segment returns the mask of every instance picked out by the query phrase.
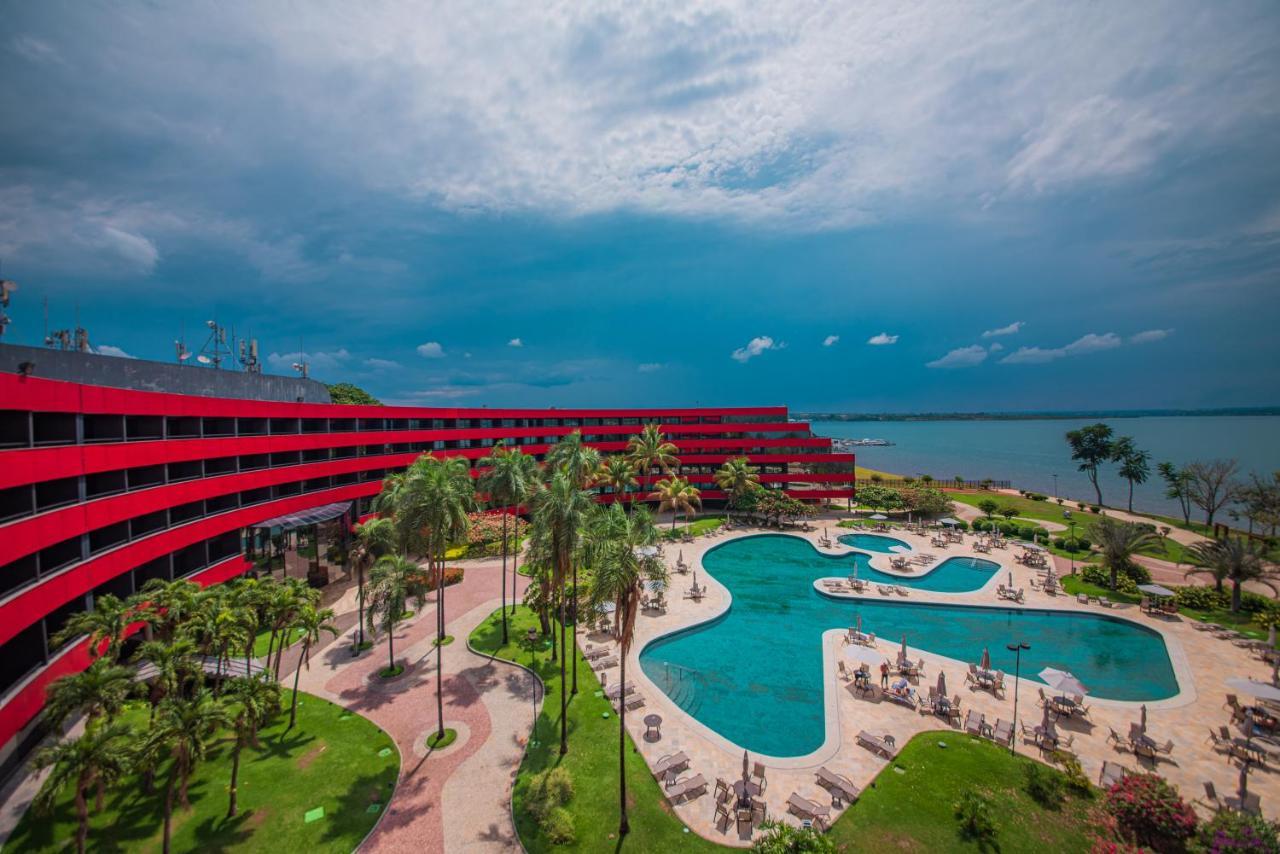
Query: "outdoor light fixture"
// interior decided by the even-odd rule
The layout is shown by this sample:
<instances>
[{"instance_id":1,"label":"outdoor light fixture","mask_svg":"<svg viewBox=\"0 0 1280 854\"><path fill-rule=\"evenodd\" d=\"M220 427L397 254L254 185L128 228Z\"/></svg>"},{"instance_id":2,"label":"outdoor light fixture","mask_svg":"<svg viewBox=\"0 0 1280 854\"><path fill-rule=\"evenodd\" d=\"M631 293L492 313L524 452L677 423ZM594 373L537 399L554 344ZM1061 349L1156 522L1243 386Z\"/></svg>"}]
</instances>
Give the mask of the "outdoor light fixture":
<instances>
[{"instance_id":1,"label":"outdoor light fixture","mask_svg":"<svg viewBox=\"0 0 1280 854\"><path fill-rule=\"evenodd\" d=\"M1014 721L1015 733L1010 742L1010 753L1016 753L1016 729L1018 725L1017 706L1018 708L1018 693L1020 673L1020 660L1021 652L1030 649L1030 645L1024 642L1020 641L1006 645L1007 649L1015 653L1015 691L1013 715Z\"/></svg>"}]
</instances>

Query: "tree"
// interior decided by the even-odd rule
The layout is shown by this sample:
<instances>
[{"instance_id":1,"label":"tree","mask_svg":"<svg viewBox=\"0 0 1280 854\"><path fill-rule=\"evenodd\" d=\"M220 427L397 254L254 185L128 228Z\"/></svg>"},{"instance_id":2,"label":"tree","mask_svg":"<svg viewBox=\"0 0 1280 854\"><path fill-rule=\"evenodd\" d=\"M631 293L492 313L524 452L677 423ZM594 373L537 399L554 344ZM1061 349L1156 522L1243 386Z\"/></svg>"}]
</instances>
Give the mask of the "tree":
<instances>
[{"instance_id":1,"label":"tree","mask_svg":"<svg viewBox=\"0 0 1280 854\"><path fill-rule=\"evenodd\" d=\"M99 790L123 777L131 769L133 753L130 744L135 734L122 723L116 722L100 728L87 728L79 738L60 741L42 749L35 756L34 763L37 768L53 768L51 773L32 802L38 812L48 814L56 804L59 796L68 785L73 787L77 826L75 841L77 854L83 854L89 830L88 794L92 790ZM96 809L102 809L100 800Z\"/></svg>"},{"instance_id":2,"label":"tree","mask_svg":"<svg viewBox=\"0 0 1280 854\"><path fill-rule=\"evenodd\" d=\"M592 495L578 486L565 469L556 470L546 488L535 495L533 507L534 528L540 530L552 573L552 587L557 595L560 627L561 711L561 734L560 755L567 754L567 696L569 681L566 672L566 659L570 656L565 646L565 583L579 546L580 531L586 515L593 505Z\"/></svg>"},{"instance_id":3,"label":"tree","mask_svg":"<svg viewBox=\"0 0 1280 854\"><path fill-rule=\"evenodd\" d=\"M389 518L377 517L355 526L356 541L351 554L352 562L357 572L357 598L358 610L356 647L358 651L365 643L364 629L365 591L365 572L375 562L382 557L395 552L397 548L397 539L394 524Z\"/></svg>"},{"instance_id":4,"label":"tree","mask_svg":"<svg viewBox=\"0 0 1280 854\"><path fill-rule=\"evenodd\" d=\"M45 708L47 720L52 727L59 727L71 714L84 713L87 717L87 726L92 726L101 718L111 719L120 711L134 687L132 670L101 657L92 662L89 667L79 673L64 676L51 683L47 689Z\"/></svg>"},{"instance_id":5,"label":"tree","mask_svg":"<svg viewBox=\"0 0 1280 854\"><path fill-rule=\"evenodd\" d=\"M1206 525L1212 527L1216 512L1234 500L1235 486L1232 481L1238 469L1238 463L1234 460L1219 459L1210 461L1196 461L1189 464L1185 470L1189 478L1190 499L1198 507L1206 512Z\"/></svg>"},{"instance_id":6,"label":"tree","mask_svg":"<svg viewBox=\"0 0 1280 854\"><path fill-rule=\"evenodd\" d=\"M1190 475L1185 468L1178 468L1171 462L1166 461L1158 464L1157 471L1166 484L1165 497L1178 501L1186 525L1190 525L1191 500Z\"/></svg>"},{"instance_id":7,"label":"tree","mask_svg":"<svg viewBox=\"0 0 1280 854\"><path fill-rule=\"evenodd\" d=\"M113 662L118 661L125 634L129 627L135 620L132 606L111 594L104 594L94 598L93 609L78 612L70 616L65 624L50 640L52 646L58 646L74 638L87 634L89 642L89 653L92 658L102 656Z\"/></svg>"},{"instance_id":8,"label":"tree","mask_svg":"<svg viewBox=\"0 0 1280 854\"><path fill-rule=\"evenodd\" d=\"M363 389L350 383L342 383L330 384L326 386L329 392L332 404L353 405L382 406L381 402Z\"/></svg>"},{"instance_id":9,"label":"tree","mask_svg":"<svg viewBox=\"0 0 1280 854\"><path fill-rule=\"evenodd\" d=\"M144 622L156 639L168 642L173 641L180 626L184 624L197 606L199 593L204 589L198 584L189 580L166 581L162 579L152 579L129 599L131 620Z\"/></svg>"},{"instance_id":10,"label":"tree","mask_svg":"<svg viewBox=\"0 0 1280 854\"><path fill-rule=\"evenodd\" d=\"M1019 512L1016 507L1006 505L1000 508L998 512L1008 520L1012 520L1018 516Z\"/></svg>"},{"instance_id":11,"label":"tree","mask_svg":"<svg viewBox=\"0 0 1280 854\"><path fill-rule=\"evenodd\" d=\"M654 492L650 494L650 499L657 499L659 503L658 512L664 512L668 510L672 511L672 530L675 529L677 514L682 513L687 514L692 513L694 509L701 506L700 490L693 486L684 478L677 476L672 478L665 478L656 482Z\"/></svg>"},{"instance_id":12,"label":"tree","mask_svg":"<svg viewBox=\"0 0 1280 854\"><path fill-rule=\"evenodd\" d=\"M1120 437L1113 445L1113 452L1112 461L1118 464L1120 477L1128 481L1129 486L1127 507L1129 512L1133 513L1133 497L1134 485L1145 483L1150 473L1150 453L1137 448L1132 437Z\"/></svg>"},{"instance_id":13,"label":"tree","mask_svg":"<svg viewBox=\"0 0 1280 854\"><path fill-rule=\"evenodd\" d=\"M954 504L946 493L934 488L906 488L901 491L902 505L907 510L927 515L937 515L953 512Z\"/></svg>"},{"instance_id":14,"label":"tree","mask_svg":"<svg viewBox=\"0 0 1280 854\"><path fill-rule=\"evenodd\" d=\"M1266 547L1260 542L1241 537L1228 537L1221 540L1202 541L1192 544L1188 549L1192 563L1198 565L1187 574L1210 574L1215 580L1217 589L1221 591L1224 580L1232 583L1231 611L1236 613L1240 608L1243 584L1252 581L1261 583L1276 591L1275 576L1266 560Z\"/></svg>"},{"instance_id":15,"label":"tree","mask_svg":"<svg viewBox=\"0 0 1280 854\"><path fill-rule=\"evenodd\" d=\"M653 422L645 425L641 433L630 438L626 453L628 458L636 468L639 477L648 478L655 467L664 475L669 475L680 464L676 454L678 447L666 440L659 426Z\"/></svg>"},{"instance_id":16,"label":"tree","mask_svg":"<svg viewBox=\"0 0 1280 854\"><path fill-rule=\"evenodd\" d=\"M177 695L187 681L199 682L203 677L203 671L195 660L196 650L194 642L187 638L180 638L171 643L160 641L147 641L140 645L134 656L134 661L151 664L156 672L150 679L150 688L147 699L150 705L150 719L153 720L158 706L166 697Z\"/></svg>"},{"instance_id":17,"label":"tree","mask_svg":"<svg viewBox=\"0 0 1280 854\"><path fill-rule=\"evenodd\" d=\"M546 456L547 471L562 471L579 490L586 490L592 487L601 465L601 458L598 450L584 445L581 432L576 429L550 449ZM578 561L575 556L571 561L570 572L572 585L573 619L573 642L563 652L571 657L571 693L576 695L578 690L577 645L577 635L578 627L577 610L579 599L578 574Z\"/></svg>"},{"instance_id":18,"label":"tree","mask_svg":"<svg viewBox=\"0 0 1280 854\"><path fill-rule=\"evenodd\" d=\"M320 641L322 632L327 632L336 637L339 633L336 625L332 622L335 615L333 609L318 609L313 606L307 606L300 611L292 627L300 632L302 651L294 676L289 723L286 730L291 730L296 722L296 711L298 699L298 689L300 674L304 666L309 670L309 654L312 646Z\"/></svg>"},{"instance_id":19,"label":"tree","mask_svg":"<svg viewBox=\"0 0 1280 854\"><path fill-rule=\"evenodd\" d=\"M759 488L760 477L755 468L750 465L749 457L744 456L727 459L716 472L714 476L717 486L728 495L730 506L735 505L742 495Z\"/></svg>"},{"instance_id":20,"label":"tree","mask_svg":"<svg viewBox=\"0 0 1280 854\"><path fill-rule=\"evenodd\" d=\"M604 459L596 474L595 482L600 485L611 489L619 501L626 499L633 504L636 493L629 491L638 484L633 464L625 457L620 455L614 455Z\"/></svg>"},{"instance_id":21,"label":"tree","mask_svg":"<svg viewBox=\"0 0 1280 854\"><path fill-rule=\"evenodd\" d=\"M502 573L501 578L502 644L508 644L508 622L506 608L506 585L509 544L507 528L512 507L516 508L528 501L538 482L538 472L536 460L519 449L502 444L497 446L489 456L480 460L478 465L485 469L478 482L479 490L487 494L490 506L498 509L503 518L502 539ZM515 579L513 576L512 593L513 604L515 597Z\"/></svg>"},{"instance_id":22,"label":"tree","mask_svg":"<svg viewBox=\"0 0 1280 854\"><path fill-rule=\"evenodd\" d=\"M1252 535L1255 524L1269 530L1271 536L1275 535L1276 529L1280 522L1280 472L1274 472L1270 478L1264 478L1254 473L1250 475L1250 482L1236 489L1235 500L1240 506L1240 512L1248 521L1248 531Z\"/></svg>"},{"instance_id":23,"label":"tree","mask_svg":"<svg viewBox=\"0 0 1280 854\"><path fill-rule=\"evenodd\" d=\"M994 500L989 498L985 498L980 501L977 506L985 515L989 519L993 518L996 512L1000 509L1000 505Z\"/></svg>"},{"instance_id":24,"label":"tree","mask_svg":"<svg viewBox=\"0 0 1280 854\"><path fill-rule=\"evenodd\" d=\"M1097 519L1093 526L1094 539L1102 560L1102 565L1110 571L1110 585L1113 590L1117 589L1119 573L1128 574L1135 566L1133 555L1143 549L1160 543L1158 536L1137 524L1121 522L1105 516Z\"/></svg>"},{"instance_id":25,"label":"tree","mask_svg":"<svg viewBox=\"0 0 1280 854\"><path fill-rule=\"evenodd\" d=\"M621 666L620 684L626 685L626 663L634 638L635 623L645 582L667 584L666 564L653 555L645 556L640 548L655 543L657 537L652 518L647 510L628 515L615 506L596 510L588 547L594 572L594 582L591 587L591 607L594 612L607 603L613 603L615 607L614 635L618 643ZM628 830L625 760L626 756L626 697L620 697L618 709L619 719L618 740L620 817L619 834L624 836Z\"/></svg>"},{"instance_id":26,"label":"tree","mask_svg":"<svg viewBox=\"0 0 1280 854\"><path fill-rule=\"evenodd\" d=\"M1097 503L1100 507L1103 503L1098 477L1098 469L1099 465L1113 458L1112 428L1102 423L1095 424L1067 432L1066 439L1072 451L1071 458L1079 463L1078 469L1086 474L1095 489Z\"/></svg>"},{"instance_id":27,"label":"tree","mask_svg":"<svg viewBox=\"0 0 1280 854\"><path fill-rule=\"evenodd\" d=\"M873 509L900 509L905 505L902 492L893 488L875 485L859 489L857 495L859 502Z\"/></svg>"},{"instance_id":28,"label":"tree","mask_svg":"<svg viewBox=\"0 0 1280 854\"><path fill-rule=\"evenodd\" d=\"M232 765L229 789L229 806L227 817L234 818L237 813L237 787L241 752L246 745L257 745L258 731L281 710L280 683L260 676L250 676L231 679L224 697L235 738L232 754ZM295 681L295 704L296 709L296 685Z\"/></svg>"},{"instance_id":29,"label":"tree","mask_svg":"<svg viewBox=\"0 0 1280 854\"><path fill-rule=\"evenodd\" d=\"M425 590L418 578L418 568L415 563L399 555L386 555L379 559L371 569L368 590L369 600L366 610L366 618L370 632L385 631L388 639L389 665L386 672L389 676L395 671L394 646L394 632L404 617L411 599L420 610L425 600Z\"/></svg>"},{"instance_id":30,"label":"tree","mask_svg":"<svg viewBox=\"0 0 1280 854\"><path fill-rule=\"evenodd\" d=\"M214 741L215 733L230 722L226 709L216 701L208 691L202 691L190 698L170 697L161 703L156 717L143 744L143 751L152 763L157 763L163 758L169 759L169 770L164 803L163 840L163 853L170 854L172 816L175 794L184 807L189 807L187 787L198 761L204 758Z\"/></svg>"}]
</instances>

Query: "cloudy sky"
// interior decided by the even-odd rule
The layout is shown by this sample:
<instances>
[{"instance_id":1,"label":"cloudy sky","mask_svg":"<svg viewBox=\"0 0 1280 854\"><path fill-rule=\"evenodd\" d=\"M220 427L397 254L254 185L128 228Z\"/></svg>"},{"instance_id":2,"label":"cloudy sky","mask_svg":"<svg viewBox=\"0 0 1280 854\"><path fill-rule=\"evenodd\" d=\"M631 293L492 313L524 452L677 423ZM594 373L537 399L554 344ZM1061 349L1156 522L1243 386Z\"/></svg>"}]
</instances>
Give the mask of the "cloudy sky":
<instances>
[{"instance_id":1,"label":"cloudy sky","mask_svg":"<svg viewBox=\"0 0 1280 854\"><path fill-rule=\"evenodd\" d=\"M1280 51L1280 6L1265 2L985 3L611 4L93 3L0 1L0 252L4 276L18 282L7 340L34 344L43 336L42 298L56 327L72 325L76 308L102 351L169 360L180 331L194 348L211 316L259 339L270 369L285 372L304 352L317 379L357 381L388 401L438 404L785 403L797 408L887 410L1280 404Z\"/></svg>"}]
</instances>

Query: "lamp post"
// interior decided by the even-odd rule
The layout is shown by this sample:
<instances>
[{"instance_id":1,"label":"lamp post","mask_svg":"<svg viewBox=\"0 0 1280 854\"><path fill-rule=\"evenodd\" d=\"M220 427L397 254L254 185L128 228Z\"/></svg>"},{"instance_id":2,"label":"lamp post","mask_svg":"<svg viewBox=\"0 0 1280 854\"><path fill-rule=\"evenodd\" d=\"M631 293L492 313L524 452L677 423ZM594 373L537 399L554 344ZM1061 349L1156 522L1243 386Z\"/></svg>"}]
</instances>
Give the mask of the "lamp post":
<instances>
[{"instance_id":1,"label":"lamp post","mask_svg":"<svg viewBox=\"0 0 1280 854\"><path fill-rule=\"evenodd\" d=\"M1068 525L1069 537L1072 548L1068 549L1070 558L1070 574L1074 577L1074 554L1076 542L1074 535L1075 524L1074 519L1070 519Z\"/></svg>"},{"instance_id":2,"label":"lamp post","mask_svg":"<svg viewBox=\"0 0 1280 854\"><path fill-rule=\"evenodd\" d=\"M1057 482L1058 480L1058 476L1055 472L1052 476L1054 484L1054 496L1056 500L1059 496L1058 495L1058 486Z\"/></svg>"},{"instance_id":3,"label":"lamp post","mask_svg":"<svg viewBox=\"0 0 1280 854\"><path fill-rule=\"evenodd\" d=\"M1030 645L1024 642L1021 641L1007 645L1007 650L1015 652L1015 691L1013 715L1014 718L1013 725L1015 729L1015 735L1011 738L1010 749L1011 754L1016 752L1016 732L1019 725L1017 713L1018 703L1018 697L1020 674L1020 660L1021 652L1030 649Z\"/></svg>"}]
</instances>

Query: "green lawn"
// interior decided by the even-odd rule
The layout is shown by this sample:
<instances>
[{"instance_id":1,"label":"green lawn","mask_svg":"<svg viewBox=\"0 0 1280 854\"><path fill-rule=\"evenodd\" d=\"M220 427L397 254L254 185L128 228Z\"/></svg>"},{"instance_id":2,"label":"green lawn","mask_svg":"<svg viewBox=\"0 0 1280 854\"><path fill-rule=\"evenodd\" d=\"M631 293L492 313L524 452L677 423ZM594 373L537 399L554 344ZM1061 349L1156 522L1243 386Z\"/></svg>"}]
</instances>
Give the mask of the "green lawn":
<instances>
[{"instance_id":1,"label":"green lawn","mask_svg":"<svg viewBox=\"0 0 1280 854\"><path fill-rule=\"evenodd\" d=\"M724 522L724 516L701 517L691 523L684 525L678 525L673 529L669 526L659 526L659 532L662 537L667 538L679 537L686 533L696 536L705 534L722 526Z\"/></svg>"},{"instance_id":2,"label":"green lawn","mask_svg":"<svg viewBox=\"0 0 1280 854\"><path fill-rule=\"evenodd\" d=\"M253 657L260 658L266 655L271 641L271 631L268 627L260 630L255 637L253 652ZM302 637L304 631L295 628L289 632L290 637L285 646L291 645ZM274 649L278 648L279 638L277 638L276 647L272 647L274 656Z\"/></svg>"},{"instance_id":3,"label":"green lawn","mask_svg":"<svg viewBox=\"0 0 1280 854\"><path fill-rule=\"evenodd\" d=\"M562 851L606 852L709 851L721 848L688 831L668 809L660 787L627 737L627 773L631 832L620 842L616 835L619 815L618 790L618 722L608 701L595 695L602 689L593 671L580 659L578 669L579 693L571 698L568 716L569 754L559 756L560 694L559 666L549 662L550 650L544 641L531 648L525 639L528 629L537 626L536 616L521 604L509 624L511 644L501 646L500 619L496 612L473 631L469 642L475 650L530 666L543 678L547 692L530 747L520 767L513 796L518 833L529 852ZM532 775L559 764L566 768L572 777L575 792L567 807L574 816L576 843L554 846L546 840L535 821L522 808Z\"/></svg>"},{"instance_id":4,"label":"green lawn","mask_svg":"<svg viewBox=\"0 0 1280 854\"><path fill-rule=\"evenodd\" d=\"M1041 808L1025 791L1025 769L1033 760L1012 754L988 741L976 739L953 730L922 733L905 744L899 754L834 825L829 834L844 851L982 851L976 843L961 837L954 807L966 788L974 788L992 800L997 833L992 850L1003 852L1088 851L1092 845L1090 813L1096 801L1086 796L1069 796L1058 810Z\"/></svg>"},{"instance_id":5,"label":"green lawn","mask_svg":"<svg viewBox=\"0 0 1280 854\"><path fill-rule=\"evenodd\" d=\"M399 771L399 755L391 738L372 722L315 696L301 694L295 729L287 733L288 709L261 734L261 749L246 748L241 757L237 818L227 820L231 740L225 737L198 767L190 785L191 810L174 809L172 850L177 851L301 851L349 854L371 830L392 793ZM161 847L163 788L159 785L151 796L143 793L141 780L132 777L109 790L103 813L92 816L87 848L93 851L159 851ZM71 849L76 826L70 788L66 789L50 817L26 813L6 846L23 852L51 852ZM147 727L147 707L138 704L125 712L125 720L142 731ZM324 818L306 823L304 813L323 806ZM164 780L168 766L162 766L158 779Z\"/></svg>"},{"instance_id":6,"label":"green lawn","mask_svg":"<svg viewBox=\"0 0 1280 854\"><path fill-rule=\"evenodd\" d=\"M1185 607L1180 607L1179 612L1184 618L1213 623L1239 631L1248 636L1257 639L1266 639L1268 631L1253 622L1251 615L1241 612L1233 613L1228 610L1204 610ZM1065 576L1061 578L1063 589L1071 595L1082 592L1090 596L1106 596L1113 601L1137 604L1141 601L1141 595L1130 595L1086 582L1079 577Z\"/></svg>"}]
</instances>

